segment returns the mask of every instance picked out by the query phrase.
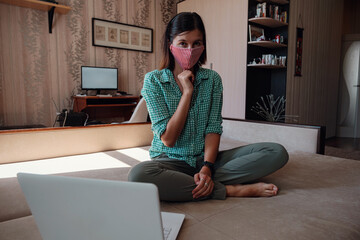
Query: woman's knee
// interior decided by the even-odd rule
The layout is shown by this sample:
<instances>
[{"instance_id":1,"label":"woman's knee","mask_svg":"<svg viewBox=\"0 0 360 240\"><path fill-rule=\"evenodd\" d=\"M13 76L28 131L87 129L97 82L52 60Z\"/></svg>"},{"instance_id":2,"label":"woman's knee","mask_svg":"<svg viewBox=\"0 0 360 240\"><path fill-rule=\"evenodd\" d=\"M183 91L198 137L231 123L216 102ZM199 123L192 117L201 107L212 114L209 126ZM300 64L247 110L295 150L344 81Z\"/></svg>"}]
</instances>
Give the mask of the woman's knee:
<instances>
[{"instance_id":1,"label":"woman's knee","mask_svg":"<svg viewBox=\"0 0 360 240\"><path fill-rule=\"evenodd\" d=\"M268 143L271 145L272 151L274 154L275 152L274 160L280 169L282 167L288 162L289 156L287 151L283 145L276 143Z\"/></svg>"},{"instance_id":2,"label":"woman's knee","mask_svg":"<svg viewBox=\"0 0 360 240\"><path fill-rule=\"evenodd\" d=\"M154 163L151 161L146 161L138 164L131 168L129 173L128 176L128 181L135 182L147 182L147 181L149 177L149 171L148 171Z\"/></svg>"}]
</instances>

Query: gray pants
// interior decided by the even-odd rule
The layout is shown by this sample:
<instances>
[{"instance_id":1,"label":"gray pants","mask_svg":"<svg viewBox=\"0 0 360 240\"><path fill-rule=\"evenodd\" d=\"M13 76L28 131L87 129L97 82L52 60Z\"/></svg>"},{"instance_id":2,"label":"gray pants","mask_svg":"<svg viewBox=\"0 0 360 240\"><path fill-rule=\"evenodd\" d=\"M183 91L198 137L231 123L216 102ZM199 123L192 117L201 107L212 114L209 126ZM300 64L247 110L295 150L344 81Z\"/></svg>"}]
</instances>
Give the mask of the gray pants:
<instances>
[{"instance_id":1,"label":"gray pants","mask_svg":"<svg viewBox=\"0 0 360 240\"><path fill-rule=\"evenodd\" d=\"M288 160L288 154L284 147L275 143L257 143L219 152L215 164L215 172L212 178L214 182L214 187L213 192L210 196L198 200L210 199L226 199L226 190L225 185L242 184L254 181L272 173L284 166ZM196 168L189 166L185 161L168 158L165 154L151 160L139 163L131 169L128 177L129 181L138 182L146 182L155 184L159 189L160 200L167 201L193 201L192 190L196 187L193 176L201 170L203 158L198 158Z\"/></svg>"}]
</instances>

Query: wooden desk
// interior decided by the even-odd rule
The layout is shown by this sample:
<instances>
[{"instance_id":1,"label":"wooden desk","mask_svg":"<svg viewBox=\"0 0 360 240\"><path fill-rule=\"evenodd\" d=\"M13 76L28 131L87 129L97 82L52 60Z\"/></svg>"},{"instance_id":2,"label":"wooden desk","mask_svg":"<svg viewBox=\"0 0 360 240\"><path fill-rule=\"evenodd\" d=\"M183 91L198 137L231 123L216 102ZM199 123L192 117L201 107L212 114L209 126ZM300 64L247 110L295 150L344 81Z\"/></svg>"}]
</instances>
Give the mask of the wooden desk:
<instances>
[{"instance_id":1,"label":"wooden desk","mask_svg":"<svg viewBox=\"0 0 360 240\"><path fill-rule=\"evenodd\" d=\"M130 119L133 111L139 101L139 96L122 96L110 97L88 96L73 96L74 101L73 112L85 112L89 115L89 119L93 120L97 120L107 118L113 118L122 117L126 120Z\"/></svg>"}]
</instances>

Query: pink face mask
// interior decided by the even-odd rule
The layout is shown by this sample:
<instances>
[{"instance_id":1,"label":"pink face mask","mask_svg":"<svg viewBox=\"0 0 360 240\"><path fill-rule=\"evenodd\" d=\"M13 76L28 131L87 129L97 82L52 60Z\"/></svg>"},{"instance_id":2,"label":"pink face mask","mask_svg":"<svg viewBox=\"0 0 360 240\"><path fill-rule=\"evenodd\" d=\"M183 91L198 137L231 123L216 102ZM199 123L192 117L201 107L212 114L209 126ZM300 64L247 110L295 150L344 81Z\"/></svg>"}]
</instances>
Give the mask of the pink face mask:
<instances>
[{"instance_id":1,"label":"pink face mask","mask_svg":"<svg viewBox=\"0 0 360 240\"><path fill-rule=\"evenodd\" d=\"M188 70L192 68L198 61L204 49L204 46L202 46L194 48L184 48L173 46L171 43L170 48L170 49L174 57L179 64L184 70Z\"/></svg>"}]
</instances>

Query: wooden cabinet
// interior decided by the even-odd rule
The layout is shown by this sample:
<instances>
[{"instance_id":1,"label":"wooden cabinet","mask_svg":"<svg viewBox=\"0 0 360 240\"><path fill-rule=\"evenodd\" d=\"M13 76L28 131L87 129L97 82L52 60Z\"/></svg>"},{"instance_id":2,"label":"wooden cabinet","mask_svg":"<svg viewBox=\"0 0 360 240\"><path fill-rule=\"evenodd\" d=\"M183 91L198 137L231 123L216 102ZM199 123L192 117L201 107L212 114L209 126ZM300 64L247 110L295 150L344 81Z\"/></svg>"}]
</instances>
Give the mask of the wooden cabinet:
<instances>
[{"instance_id":1,"label":"wooden cabinet","mask_svg":"<svg viewBox=\"0 0 360 240\"><path fill-rule=\"evenodd\" d=\"M243 0L187 0L177 4L178 12L197 12L202 18L205 25L207 37L207 64L203 67L211 68L219 73L222 78L224 91L223 117L231 118L244 119L245 115L246 77L247 25L247 16L248 2Z\"/></svg>"},{"instance_id":2,"label":"wooden cabinet","mask_svg":"<svg viewBox=\"0 0 360 240\"><path fill-rule=\"evenodd\" d=\"M249 0L248 9L248 33L247 56L247 69L246 92L246 119L260 120L264 120L252 110L257 102L261 103L261 97L272 94L275 98L284 96L286 97L287 58L288 24L289 2L286 0L270 0L266 1L256 0Z\"/></svg>"},{"instance_id":3,"label":"wooden cabinet","mask_svg":"<svg viewBox=\"0 0 360 240\"><path fill-rule=\"evenodd\" d=\"M86 112L89 116L89 120L98 120L107 121L103 119L108 119L120 117L124 118L124 120L128 120L131 116L134 109L139 101L139 97L137 96L100 97L96 96L73 96L74 101L73 112Z\"/></svg>"}]
</instances>

